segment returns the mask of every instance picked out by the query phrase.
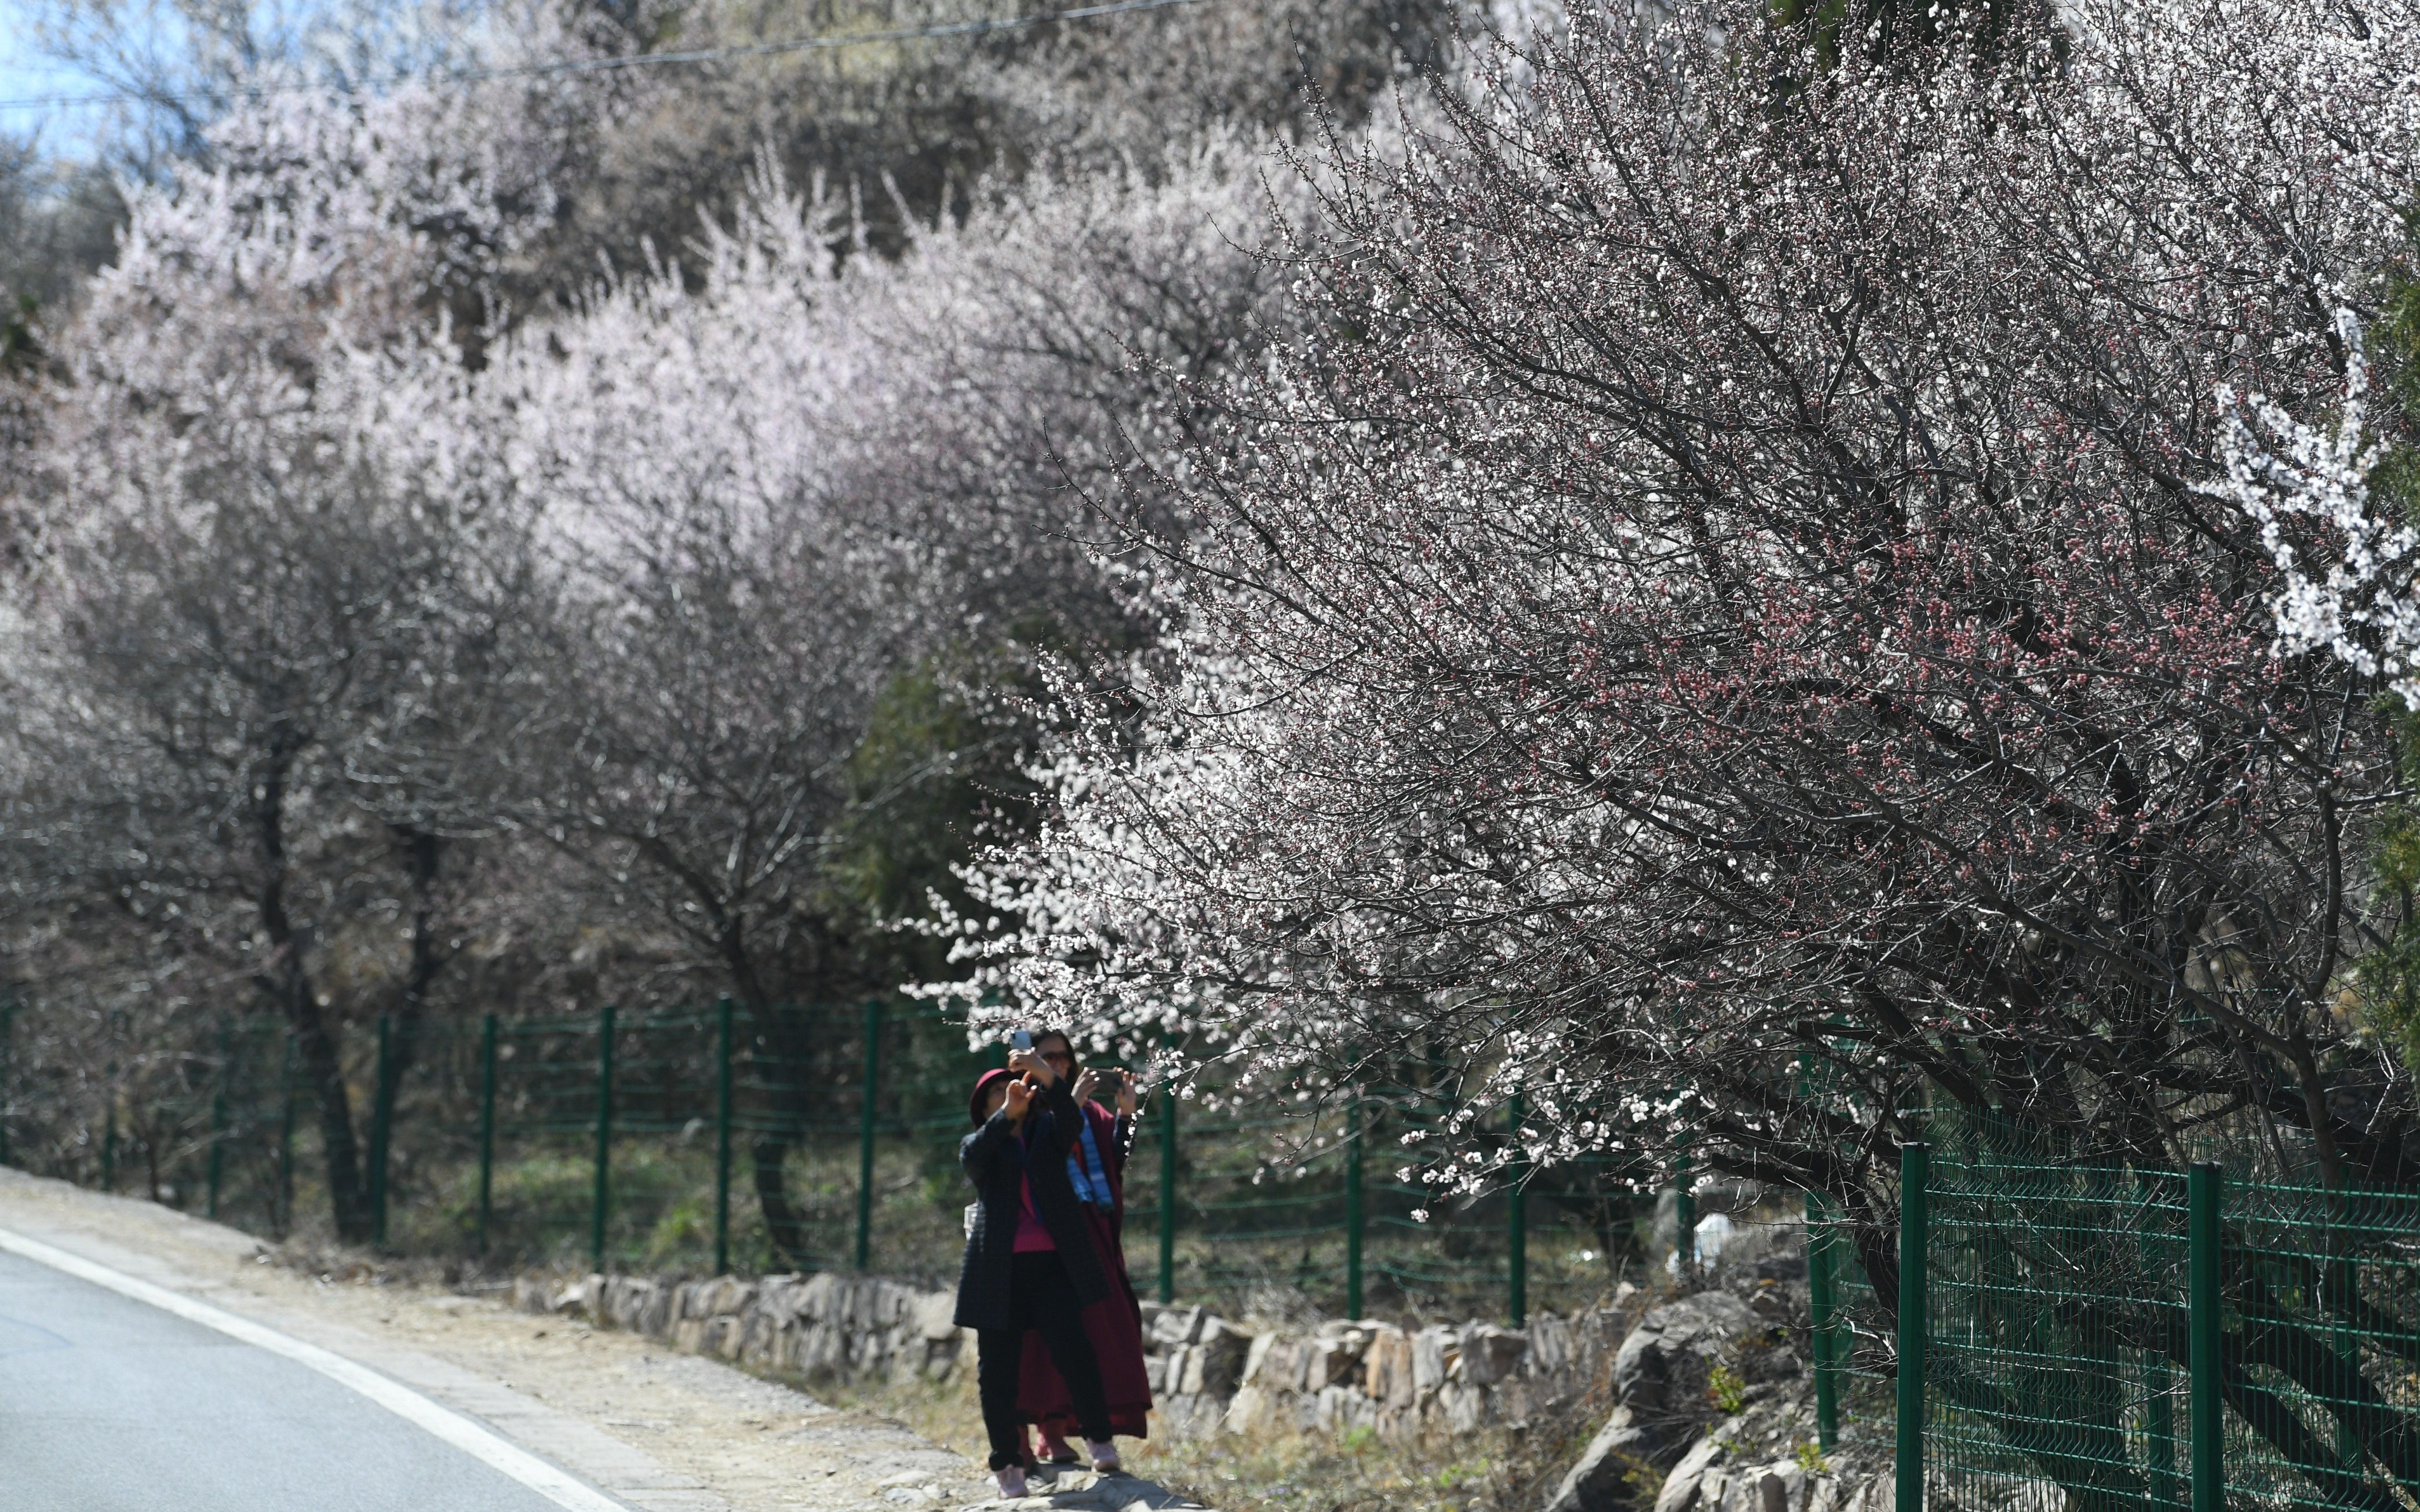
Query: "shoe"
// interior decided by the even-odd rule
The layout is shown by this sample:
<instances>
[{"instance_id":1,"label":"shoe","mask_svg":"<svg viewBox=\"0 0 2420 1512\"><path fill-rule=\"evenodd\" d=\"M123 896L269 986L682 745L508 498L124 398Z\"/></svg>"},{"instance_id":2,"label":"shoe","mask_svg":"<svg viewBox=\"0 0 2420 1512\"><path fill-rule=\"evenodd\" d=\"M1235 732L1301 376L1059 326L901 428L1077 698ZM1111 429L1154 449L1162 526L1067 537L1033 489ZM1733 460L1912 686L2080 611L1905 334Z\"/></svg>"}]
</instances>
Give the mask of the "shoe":
<instances>
[{"instance_id":1,"label":"shoe","mask_svg":"<svg viewBox=\"0 0 2420 1512\"><path fill-rule=\"evenodd\" d=\"M1098 1441L1087 1440L1086 1446L1094 1471L1101 1473L1117 1473L1122 1472L1122 1463L1112 1442L1108 1440Z\"/></svg>"},{"instance_id":2,"label":"shoe","mask_svg":"<svg viewBox=\"0 0 2420 1512\"><path fill-rule=\"evenodd\" d=\"M1047 1433L1042 1438L1041 1446L1044 1464L1054 1467L1072 1467L1080 1464L1080 1458L1075 1449L1055 1434Z\"/></svg>"},{"instance_id":3,"label":"shoe","mask_svg":"<svg viewBox=\"0 0 2420 1512\"><path fill-rule=\"evenodd\" d=\"M1025 1469L1021 1466L1008 1466L996 1471L996 1478L1001 1500L1017 1500L1027 1496L1029 1488Z\"/></svg>"}]
</instances>

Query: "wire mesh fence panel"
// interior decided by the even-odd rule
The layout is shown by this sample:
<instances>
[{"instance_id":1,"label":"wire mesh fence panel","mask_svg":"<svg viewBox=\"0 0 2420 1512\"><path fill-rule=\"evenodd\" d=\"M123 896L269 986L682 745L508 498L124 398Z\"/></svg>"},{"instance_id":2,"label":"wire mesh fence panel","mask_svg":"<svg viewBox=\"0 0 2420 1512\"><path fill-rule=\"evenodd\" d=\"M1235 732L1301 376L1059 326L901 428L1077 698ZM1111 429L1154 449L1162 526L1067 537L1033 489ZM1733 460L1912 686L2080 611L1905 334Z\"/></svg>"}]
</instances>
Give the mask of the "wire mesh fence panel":
<instances>
[{"instance_id":1,"label":"wire mesh fence panel","mask_svg":"<svg viewBox=\"0 0 2420 1512\"><path fill-rule=\"evenodd\" d=\"M2379 1512L2420 1506L2420 1196L2218 1179L2151 1167L2040 1159L1986 1131L1952 1129L1935 1155L1928 1196L1925 1467L1929 1492L1960 1506L2094 1512L2195 1506L2193 1404L2197 1373L2212 1405L2217 1451L2208 1463L2211 1489L2233 1507ZM2207 1267L2206 1343L2195 1345L2195 1274Z\"/></svg>"},{"instance_id":2,"label":"wire mesh fence panel","mask_svg":"<svg viewBox=\"0 0 2420 1512\"><path fill-rule=\"evenodd\" d=\"M220 1063L210 1099L209 1144L203 1152L202 1208L205 1214L253 1231L283 1235L291 1227L292 1142L298 1111L299 1078L294 1038L280 1021L254 1019L227 1025L219 1038Z\"/></svg>"},{"instance_id":3,"label":"wire mesh fence panel","mask_svg":"<svg viewBox=\"0 0 2420 1512\"><path fill-rule=\"evenodd\" d=\"M719 1048L717 1017L709 1009L676 1009L654 1013L619 1015L616 1020L612 1072L607 1181L604 1191L603 1257L609 1268L699 1272L711 1268L714 1245Z\"/></svg>"},{"instance_id":4,"label":"wire mesh fence panel","mask_svg":"<svg viewBox=\"0 0 2420 1512\"><path fill-rule=\"evenodd\" d=\"M507 1021L499 1027L489 1242L491 1257L520 1262L584 1263L589 1252L596 1189L600 1020L596 1014Z\"/></svg>"},{"instance_id":5,"label":"wire mesh fence panel","mask_svg":"<svg viewBox=\"0 0 2420 1512\"><path fill-rule=\"evenodd\" d=\"M131 1046L126 1070L70 1096L22 1057L0 1072L17 1076L8 1126L22 1146L42 1131L46 1162L75 1180L134 1191L271 1236L332 1231L330 1135L339 1123L352 1147L347 1202L367 1212L372 1242L393 1252L474 1258L497 1268L535 1264L690 1273L866 1268L937 1288L955 1281L969 1191L956 1161L973 1080L1006 1053L965 1048L964 1031L926 1008L891 1002L748 1009L709 1004L520 1017L396 1017L334 1029L343 1107L327 1106L285 1023L271 1018L199 1020L177 1045ZM1448 1115L1444 1087L1418 1066L1420 1080L1319 1109L1246 1101L1208 1080L1179 1103L1172 1141L1165 1088L1148 1094L1125 1180L1124 1252L1140 1292L1168 1295L1237 1313L1289 1316L1347 1312L1425 1320L1575 1310L1603 1297L1643 1242L1639 1203L1618 1166L1570 1165L1535 1173L1523 1194L1446 1195L1402 1173ZM1502 1145L1510 1127L1490 1127L1481 1141Z\"/></svg>"},{"instance_id":6,"label":"wire mesh fence panel","mask_svg":"<svg viewBox=\"0 0 2420 1512\"><path fill-rule=\"evenodd\" d=\"M2185 1320L2185 1193L2179 1173L2003 1160L1971 1145L1934 1156L1931 1199L1927 1451L1935 1482L1961 1502L2034 1512L2103 1512L2183 1502L2180 1441Z\"/></svg>"},{"instance_id":7,"label":"wire mesh fence panel","mask_svg":"<svg viewBox=\"0 0 2420 1512\"><path fill-rule=\"evenodd\" d=\"M2420 1196L2400 1193L2330 1192L2306 1186L2229 1184L2222 1207L2226 1484L2230 1500L2243 1505L2381 1511L2420 1504Z\"/></svg>"},{"instance_id":8,"label":"wire mesh fence panel","mask_svg":"<svg viewBox=\"0 0 2420 1512\"><path fill-rule=\"evenodd\" d=\"M756 1221L734 1250L735 1259L761 1269L843 1270L853 1263L859 1158L864 1111L862 1069L866 1053L861 1014L839 1008L787 1005L743 1016L735 1069L735 1178L755 1199L748 1205Z\"/></svg>"},{"instance_id":9,"label":"wire mesh fence panel","mask_svg":"<svg viewBox=\"0 0 2420 1512\"><path fill-rule=\"evenodd\" d=\"M1870 1280L1836 1207L1819 1196L1807 1204L1810 1369L1818 1396L1819 1434L1828 1415L1835 1446L1888 1440L1895 1427L1897 1347L1890 1311ZM1828 1414L1822 1397L1831 1396Z\"/></svg>"},{"instance_id":10,"label":"wire mesh fence panel","mask_svg":"<svg viewBox=\"0 0 2420 1512\"><path fill-rule=\"evenodd\" d=\"M391 1247L412 1253L446 1255L466 1253L476 1245L478 1212L475 1180L478 1143L476 1110L483 1070L478 1025L443 1019L389 1026L385 1075L392 1084L392 1103L383 1119L385 1241ZM378 1158L380 1071L372 1064L362 1114L371 1130L370 1159Z\"/></svg>"}]
</instances>

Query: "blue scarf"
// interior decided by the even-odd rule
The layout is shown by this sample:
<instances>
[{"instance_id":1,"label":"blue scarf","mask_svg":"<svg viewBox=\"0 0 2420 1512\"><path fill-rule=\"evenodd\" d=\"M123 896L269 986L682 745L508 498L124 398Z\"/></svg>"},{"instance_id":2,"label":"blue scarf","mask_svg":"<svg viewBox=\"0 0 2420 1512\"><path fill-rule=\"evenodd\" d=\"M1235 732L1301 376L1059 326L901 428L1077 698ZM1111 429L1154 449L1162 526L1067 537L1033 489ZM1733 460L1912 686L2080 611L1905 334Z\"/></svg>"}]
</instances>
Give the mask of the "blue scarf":
<instances>
[{"instance_id":1,"label":"blue scarf","mask_svg":"<svg viewBox=\"0 0 2420 1512\"><path fill-rule=\"evenodd\" d=\"M1067 1158L1071 1184L1078 1199L1106 1212L1114 1211L1115 1200L1103 1165L1090 1117L1079 1110L1079 1150L1070 1152Z\"/></svg>"}]
</instances>

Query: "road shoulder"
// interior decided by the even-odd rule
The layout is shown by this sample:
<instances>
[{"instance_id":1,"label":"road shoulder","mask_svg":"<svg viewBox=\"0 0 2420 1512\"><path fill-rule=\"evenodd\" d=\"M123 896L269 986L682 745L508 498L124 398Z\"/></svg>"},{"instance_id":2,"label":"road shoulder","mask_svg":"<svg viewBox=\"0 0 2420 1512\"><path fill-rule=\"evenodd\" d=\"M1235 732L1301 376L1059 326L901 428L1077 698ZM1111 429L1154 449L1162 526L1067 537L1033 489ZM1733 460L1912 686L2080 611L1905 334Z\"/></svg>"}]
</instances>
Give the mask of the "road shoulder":
<instances>
[{"instance_id":1,"label":"road shoulder","mask_svg":"<svg viewBox=\"0 0 2420 1512\"><path fill-rule=\"evenodd\" d=\"M979 1468L883 1418L835 1410L804 1394L634 1336L556 1319L517 1315L499 1303L421 1287L304 1275L274 1262L267 1247L250 1236L157 1206L0 1168L0 1226L153 1285L182 1293L370 1367L495 1430L643 1512L772 1512L776 1509L901 1509L962 1505L980 1497L987 1484Z\"/></svg>"}]
</instances>

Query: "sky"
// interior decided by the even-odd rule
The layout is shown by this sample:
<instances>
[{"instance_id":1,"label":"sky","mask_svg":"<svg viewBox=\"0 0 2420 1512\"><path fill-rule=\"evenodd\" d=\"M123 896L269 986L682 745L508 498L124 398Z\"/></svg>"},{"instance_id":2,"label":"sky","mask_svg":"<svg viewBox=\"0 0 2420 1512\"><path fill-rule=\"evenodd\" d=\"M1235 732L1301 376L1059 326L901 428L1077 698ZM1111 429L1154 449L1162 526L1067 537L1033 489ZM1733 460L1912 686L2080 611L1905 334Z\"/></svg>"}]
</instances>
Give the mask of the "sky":
<instances>
[{"instance_id":1,"label":"sky","mask_svg":"<svg viewBox=\"0 0 2420 1512\"><path fill-rule=\"evenodd\" d=\"M96 93L103 86L80 71L51 62L35 51L28 37L28 16L20 0L0 0L0 130L14 137L39 128L47 146L63 154L80 156L89 153L93 133L101 123L106 112L94 108L46 107L32 109L7 106L6 102L39 97Z\"/></svg>"}]
</instances>

